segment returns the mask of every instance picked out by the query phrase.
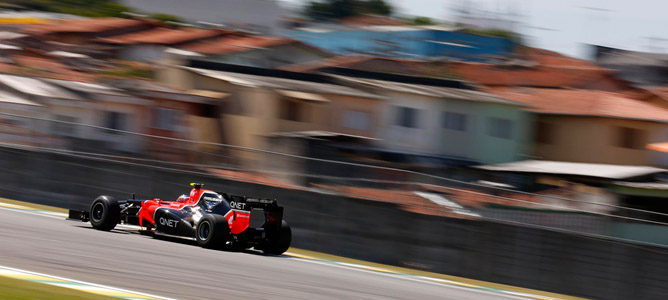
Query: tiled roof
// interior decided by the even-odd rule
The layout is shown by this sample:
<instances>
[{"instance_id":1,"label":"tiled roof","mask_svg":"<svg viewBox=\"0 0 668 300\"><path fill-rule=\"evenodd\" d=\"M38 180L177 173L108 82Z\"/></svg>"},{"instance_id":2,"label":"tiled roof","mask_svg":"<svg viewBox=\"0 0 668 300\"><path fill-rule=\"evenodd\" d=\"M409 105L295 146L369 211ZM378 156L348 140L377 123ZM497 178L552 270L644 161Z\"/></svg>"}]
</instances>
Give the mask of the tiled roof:
<instances>
[{"instance_id":1,"label":"tiled roof","mask_svg":"<svg viewBox=\"0 0 668 300\"><path fill-rule=\"evenodd\" d=\"M132 27L147 24L155 24L155 22L149 20L141 19L106 18L84 18L80 19L68 19L59 21L52 24L31 26L25 29L25 33L32 34L45 34L61 32L71 32L92 33L121 28Z\"/></svg>"},{"instance_id":2,"label":"tiled roof","mask_svg":"<svg viewBox=\"0 0 668 300\"><path fill-rule=\"evenodd\" d=\"M192 28L184 29L175 29L163 27L159 27L148 30L110 37L97 39L98 42L113 44L120 44L124 45L135 44L153 44L170 45L183 43L210 38L221 35L232 33L231 31L212 29L196 29Z\"/></svg>"},{"instance_id":3,"label":"tiled roof","mask_svg":"<svg viewBox=\"0 0 668 300\"><path fill-rule=\"evenodd\" d=\"M430 215L443 216L456 218L473 219L471 215L465 215L456 213L450 208L442 206L416 194L412 191L383 189L333 185L315 184L311 184L318 188L333 191L339 194L347 196L367 200L397 204L401 209L412 212Z\"/></svg>"},{"instance_id":4,"label":"tiled roof","mask_svg":"<svg viewBox=\"0 0 668 300\"><path fill-rule=\"evenodd\" d=\"M89 82L94 81L95 75L76 71L63 64L51 59L19 55L10 56L16 62L17 66L7 65L7 68L0 68L6 72L30 76L32 76L77 81Z\"/></svg>"},{"instance_id":5,"label":"tiled roof","mask_svg":"<svg viewBox=\"0 0 668 300\"><path fill-rule=\"evenodd\" d=\"M543 49L523 46L516 51L526 60L535 62L541 65L548 66L570 67L585 68L600 68L595 64L588 61L567 56L556 52Z\"/></svg>"},{"instance_id":6,"label":"tiled roof","mask_svg":"<svg viewBox=\"0 0 668 300\"><path fill-rule=\"evenodd\" d=\"M634 119L664 122L668 122L668 109L637 100L625 97L623 94L592 90L576 90L533 88L487 88L487 92L503 98L512 100L529 105L529 110L539 113L567 115L576 115Z\"/></svg>"},{"instance_id":7,"label":"tiled roof","mask_svg":"<svg viewBox=\"0 0 668 300\"><path fill-rule=\"evenodd\" d=\"M515 86L538 87L571 88L588 88L614 91L628 88L627 84L611 76L614 71L597 67L575 67L542 65L528 66L504 64L477 63L471 62L452 62L448 71L466 80L489 86Z\"/></svg>"},{"instance_id":8,"label":"tiled roof","mask_svg":"<svg viewBox=\"0 0 668 300\"><path fill-rule=\"evenodd\" d=\"M213 55L220 54L226 54L246 51L254 49L296 43L302 43L293 39L277 37L257 36L226 36L217 38L190 44L181 47L187 50L205 54L209 54Z\"/></svg>"},{"instance_id":9,"label":"tiled roof","mask_svg":"<svg viewBox=\"0 0 668 300\"><path fill-rule=\"evenodd\" d=\"M649 92L667 101L668 101L668 86L662 86L664 87L660 87L649 89Z\"/></svg>"}]
</instances>

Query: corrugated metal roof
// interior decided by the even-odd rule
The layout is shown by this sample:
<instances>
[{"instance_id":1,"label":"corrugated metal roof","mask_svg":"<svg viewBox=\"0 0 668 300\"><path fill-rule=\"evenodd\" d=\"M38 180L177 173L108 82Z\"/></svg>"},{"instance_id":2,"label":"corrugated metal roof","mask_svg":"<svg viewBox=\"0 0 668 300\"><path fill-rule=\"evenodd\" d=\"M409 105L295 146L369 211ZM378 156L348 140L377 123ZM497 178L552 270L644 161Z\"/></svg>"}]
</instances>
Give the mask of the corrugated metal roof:
<instances>
[{"instance_id":1,"label":"corrugated metal roof","mask_svg":"<svg viewBox=\"0 0 668 300\"><path fill-rule=\"evenodd\" d=\"M618 181L613 183L615 184L615 185L627 187L643 189L660 190L668 190L668 183L666 182L628 182Z\"/></svg>"},{"instance_id":2,"label":"corrugated metal roof","mask_svg":"<svg viewBox=\"0 0 668 300\"><path fill-rule=\"evenodd\" d=\"M475 168L492 171L514 172L525 173L536 173L560 175L581 176L594 177L612 179L623 179L654 174L666 172L668 170L646 166L635 166L606 164L584 163L553 161L531 160L520 161L493 165L476 166Z\"/></svg>"},{"instance_id":3,"label":"corrugated metal roof","mask_svg":"<svg viewBox=\"0 0 668 300\"><path fill-rule=\"evenodd\" d=\"M43 106L40 104L32 101L6 91L0 90L0 102L5 103L34 106Z\"/></svg>"},{"instance_id":4,"label":"corrugated metal roof","mask_svg":"<svg viewBox=\"0 0 668 300\"><path fill-rule=\"evenodd\" d=\"M26 77L4 74L0 74L0 83L1 83L17 91L27 94L43 97L76 100L84 100L75 94L55 85L37 79Z\"/></svg>"},{"instance_id":5,"label":"corrugated metal roof","mask_svg":"<svg viewBox=\"0 0 668 300\"><path fill-rule=\"evenodd\" d=\"M326 94L345 95L351 96L376 99L381 97L352 88L344 86L327 83L322 83L275 77L255 75L202 69L187 67L182 68L203 76L214 78L228 82L232 84L251 87L264 87L276 89L290 90Z\"/></svg>"},{"instance_id":6,"label":"corrugated metal roof","mask_svg":"<svg viewBox=\"0 0 668 300\"><path fill-rule=\"evenodd\" d=\"M280 94L292 98L310 101L326 102L330 102L330 100L317 94L302 92L298 91L286 90L277 89L276 91Z\"/></svg>"},{"instance_id":7,"label":"corrugated metal roof","mask_svg":"<svg viewBox=\"0 0 668 300\"><path fill-rule=\"evenodd\" d=\"M50 51L52 52L47 52L51 55L63 57L68 58L75 58L86 59L90 59L90 56L78 53L63 51Z\"/></svg>"},{"instance_id":8,"label":"corrugated metal roof","mask_svg":"<svg viewBox=\"0 0 668 300\"><path fill-rule=\"evenodd\" d=\"M120 96L128 96L118 89L104 85L92 83L54 79L42 79L42 80L68 89L86 93L94 93L111 95Z\"/></svg>"},{"instance_id":9,"label":"corrugated metal roof","mask_svg":"<svg viewBox=\"0 0 668 300\"><path fill-rule=\"evenodd\" d=\"M471 101L495 103L520 106L524 106L523 104L482 92L471 90L416 84L412 84L392 81L388 81L373 79L352 77L337 75L330 75L339 79L380 89L385 89L397 92L416 94L432 97L453 99Z\"/></svg>"}]
</instances>

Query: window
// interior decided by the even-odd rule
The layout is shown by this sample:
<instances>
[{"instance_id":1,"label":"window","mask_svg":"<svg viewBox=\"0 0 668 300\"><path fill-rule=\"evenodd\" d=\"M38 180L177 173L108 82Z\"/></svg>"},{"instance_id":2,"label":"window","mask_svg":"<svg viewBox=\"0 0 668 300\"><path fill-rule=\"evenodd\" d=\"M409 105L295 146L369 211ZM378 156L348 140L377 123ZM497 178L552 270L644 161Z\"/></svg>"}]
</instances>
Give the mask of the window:
<instances>
[{"instance_id":1,"label":"window","mask_svg":"<svg viewBox=\"0 0 668 300\"><path fill-rule=\"evenodd\" d=\"M173 109L165 108L158 108L155 113L156 115L154 121L154 127L159 129L168 130L175 130L177 127L178 118L177 111Z\"/></svg>"},{"instance_id":2,"label":"window","mask_svg":"<svg viewBox=\"0 0 668 300\"><path fill-rule=\"evenodd\" d=\"M54 135L59 136L76 136L76 125L68 123L76 123L77 119L70 116L65 116L59 115L54 118L58 121L52 123L52 130Z\"/></svg>"},{"instance_id":3,"label":"window","mask_svg":"<svg viewBox=\"0 0 668 300\"><path fill-rule=\"evenodd\" d=\"M418 110L413 108L405 107L397 107L396 114L395 125L411 128L418 128L417 120L418 114Z\"/></svg>"},{"instance_id":4,"label":"window","mask_svg":"<svg viewBox=\"0 0 668 300\"><path fill-rule=\"evenodd\" d=\"M250 115L248 104L244 102L243 103L243 99L241 95L236 93L231 95L225 99L225 113L239 115Z\"/></svg>"},{"instance_id":5,"label":"window","mask_svg":"<svg viewBox=\"0 0 668 300\"><path fill-rule=\"evenodd\" d=\"M541 121L536 123L535 131L535 135L534 139L536 143L547 144L552 144L554 141L554 124Z\"/></svg>"},{"instance_id":6,"label":"window","mask_svg":"<svg viewBox=\"0 0 668 300\"><path fill-rule=\"evenodd\" d=\"M343 115L342 125L347 128L355 129L360 130L369 130L371 127L371 116L369 113L357 111L345 111Z\"/></svg>"},{"instance_id":7,"label":"window","mask_svg":"<svg viewBox=\"0 0 668 300\"><path fill-rule=\"evenodd\" d=\"M450 112L443 112L443 128L454 130L462 131L466 131L467 116L465 114Z\"/></svg>"},{"instance_id":8,"label":"window","mask_svg":"<svg viewBox=\"0 0 668 300\"><path fill-rule=\"evenodd\" d=\"M617 127L617 131L616 144L619 147L633 149L642 149L645 147L646 141L645 131L638 129L626 127Z\"/></svg>"},{"instance_id":9,"label":"window","mask_svg":"<svg viewBox=\"0 0 668 300\"><path fill-rule=\"evenodd\" d=\"M308 114L307 109L308 109L307 104L301 101L292 100L285 98L281 100L280 117L281 119L300 122L304 122L308 120L307 119Z\"/></svg>"},{"instance_id":10,"label":"window","mask_svg":"<svg viewBox=\"0 0 668 300\"><path fill-rule=\"evenodd\" d=\"M494 137L506 139L512 139L512 121L507 119L493 117L489 119L488 126L488 131L489 135Z\"/></svg>"},{"instance_id":11,"label":"window","mask_svg":"<svg viewBox=\"0 0 668 300\"><path fill-rule=\"evenodd\" d=\"M122 113L116 112L107 112L106 114L104 127L111 129L120 130L126 130L125 123L126 125L126 115ZM111 130L107 130L108 133L111 133L116 134L120 132L112 130Z\"/></svg>"}]
</instances>

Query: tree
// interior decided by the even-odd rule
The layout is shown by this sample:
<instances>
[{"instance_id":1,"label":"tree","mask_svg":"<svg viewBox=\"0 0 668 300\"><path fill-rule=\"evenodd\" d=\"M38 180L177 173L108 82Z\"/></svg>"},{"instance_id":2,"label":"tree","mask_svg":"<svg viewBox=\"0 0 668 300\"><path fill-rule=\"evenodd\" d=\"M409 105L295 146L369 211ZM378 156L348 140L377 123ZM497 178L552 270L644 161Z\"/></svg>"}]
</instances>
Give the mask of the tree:
<instances>
[{"instance_id":1,"label":"tree","mask_svg":"<svg viewBox=\"0 0 668 300\"><path fill-rule=\"evenodd\" d=\"M319 1L311 1L305 6L304 13L306 16L313 20L324 21L322 20L340 19L363 14L373 14L389 16L393 11L393 7L384 0L321 0Z\"/></svg>"},{"instance_id":2,"label":"tree","mask_svg":"<svg viewBox=\"0 0 668 300\"><path fill-rule=\"evenodd\" d=\"M147 16L150 18L163 23L184 23L184 20L179 17L173 15L161 13L154 13Z\"/></svg>"},{"instance_id":3,"label":"tree","mask_svg":"<svg viewBox=\"0 0 668 300\"><path fill-rule=\"evenodd\" d=\"M434 25L435 23L433 20L428 17L420 16L422 17L416 17L411 20L411 23L414 25L420 26L429 25Z\"/></svg>"},{"instance_id":4,"label":"tree","mask_svg":"<svg viewBox=\"0 0 668 300\"><path fill-rule=\"evenodd\" d=\"M388 16L393 13L393 7L389 4L382 0L371 0L367 1L360 1L360 11L361 13L381 15Z\"/></svg>"},{"instance_id":5,"label":"tree","mask_svg":"<svg viewBox=\"0 0 668 300\"><path fill-rule=\"evenodd\" d=\"M128 7L111 0L27 0L13 0L8 2L20 5L25 7L31 9L77 15L89 17L122 17L124 12L131 11Z\"/></svg>"}]
</instances>

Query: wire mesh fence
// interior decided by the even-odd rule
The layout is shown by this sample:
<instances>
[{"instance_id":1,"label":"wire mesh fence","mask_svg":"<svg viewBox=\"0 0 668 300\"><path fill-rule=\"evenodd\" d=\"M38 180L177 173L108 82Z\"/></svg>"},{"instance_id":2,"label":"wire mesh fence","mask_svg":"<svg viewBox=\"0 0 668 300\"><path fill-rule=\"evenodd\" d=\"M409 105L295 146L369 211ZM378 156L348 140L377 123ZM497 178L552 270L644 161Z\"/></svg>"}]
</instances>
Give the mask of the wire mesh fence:
<instances>
[{"instance_id":1,"label":"wire mesh fence","mask_svg":"<svg viewBox=\"0 0 668 300\"><path fill-rule=\"evenodd\" d=\"M263 148L246 147L190 138L201 135L184 128L169 132L148 128L143 132L134 132L115 128L79 123L66 118L51 119L39 114L32 115L0 112L0 142L5 152L18 148L124 164L128 166L146 166L203 175L212 175L224 179L290 189L306 190L324 194L335 194L372 201L396 204L401 209L415 213L465 219L491 220L635 240L632 232L651 230L659 235L667 229L668 214L620 205L617 196L602 187L575 185L556 187L546 187L540 190L521 190L499 181L511 182L518 179L510 177L489 181L489 174L460 167L437 169L413 165L391 163L372 156L351 152L349 143L315 136L261 137ZM80 164L76 166L81 172L60 178L48 178L56 191L63 185L76 186L81 184L78 179L95 170L95 166ZM31 178L37 170L18 167L10 170L20 177ZM101 182L92 186L89 182L85 188L104 190L115 189ZM662 238L648 238L644 235L637 240L663 244ZM118 177L137 176L130 171L116 170ZM626 223L634 226L632 231L619 230ZM180 182L169 182L175 185L184 184Z\"/></svg>"}]
</instances>

